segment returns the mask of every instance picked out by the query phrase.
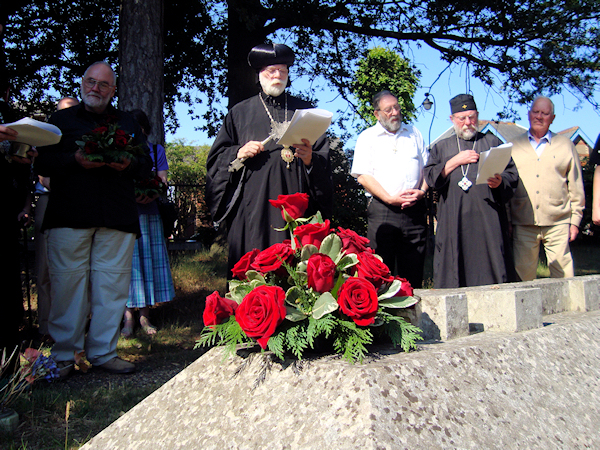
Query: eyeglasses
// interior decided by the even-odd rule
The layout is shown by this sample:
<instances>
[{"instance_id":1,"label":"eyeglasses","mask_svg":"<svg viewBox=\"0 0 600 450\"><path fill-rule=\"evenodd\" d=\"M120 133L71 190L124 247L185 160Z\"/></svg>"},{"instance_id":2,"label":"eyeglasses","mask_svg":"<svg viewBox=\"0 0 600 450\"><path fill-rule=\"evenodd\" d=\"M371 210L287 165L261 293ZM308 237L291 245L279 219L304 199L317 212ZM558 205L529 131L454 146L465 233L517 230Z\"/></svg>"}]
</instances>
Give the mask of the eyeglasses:
<instances>
[{"instance_id":1,"label":"eyeglasses","mask_svg":"<svg viewBox=\"0 0 600 450\"><path fill-rule=\"evenodd\" d=\"M277 68L269 67L262 70L270 77L274 77L277 72L284 76L287 76L289 72L288 69L284 68L281 69Z\"/></svg>"},{"instance_id":2,"label":"eyeglasses","mask_svg":"<svg viewBox=\"0 0 600 450\"><path fill-rule=\"evenodd\" d=\"M472 124L473 123L477 121L478 115L476 114L470 114L472 115L464 116L458 116L454 115L453 117L456 121L460 123L464 123L468 118Z\"/></svg>"},{"instance_id":3,"label":"eyeglasses","mask_svg":"<svg viewBox=\"0 0 600 450\"><path fill-rule=\"evenodd\" d=\"M99 81L92 78L86 78L83 80L83 84L89 89L93 89L95 87L93 86L98 86L99 91L105 93L107 92L114 87L114 86L105 81Z\"/></svg>"},{"instance_id":4,"label":"eyeglasses","mask_svg":"<svg viewBox=\"0 0 600 450\"><path fill-rule=\"evenodd\" d=\"M381 111L387 115L393 114L391 113L394 112L400 112L401 110L399 105L394 105L392 106L382 110L380 109L375 110L377 111Z\"/></svg>"}]
</instances>

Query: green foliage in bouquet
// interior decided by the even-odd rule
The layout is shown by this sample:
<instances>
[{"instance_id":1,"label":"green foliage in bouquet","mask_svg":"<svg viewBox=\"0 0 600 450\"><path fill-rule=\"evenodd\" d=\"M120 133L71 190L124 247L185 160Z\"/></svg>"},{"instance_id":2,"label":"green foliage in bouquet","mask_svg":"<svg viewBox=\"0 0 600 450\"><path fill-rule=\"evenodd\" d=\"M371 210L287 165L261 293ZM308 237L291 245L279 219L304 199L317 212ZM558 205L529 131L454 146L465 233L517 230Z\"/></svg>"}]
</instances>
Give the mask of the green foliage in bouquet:
<instances>
[{"instance_id":1,"label":"green foliage in bouquet","mask_svg":"<svg viewBox=\"0 0 600 450\"><path fill-rule=\"evenodd\" d=\"M369 240L341 227L332 231L328 220L323 221L320 214L307 218L300 218L306 209L308 198L305 193L278 197L270 202L280 208L287 225L283 230L290 230L291 240L276 244L262 251L255 249L244 255L231 271L236 279L230 281L228 292L223 299L216 291L207 297L204 315L205 330L196 345L225 345L226 355L234 353L238 345L256 341L263 349L268 349L282 360L287 352L301 360L307 351L319 348L322 341L329 342L334 352L353 362L361 362L368 352L367 346L374 342L374 334L387 335L393 345L408 351L416 347L420 330L392 312L409 307L418 302L408 281L402 278L390 276L389 268L366 245Z\"/></svg>"}]
</instances>

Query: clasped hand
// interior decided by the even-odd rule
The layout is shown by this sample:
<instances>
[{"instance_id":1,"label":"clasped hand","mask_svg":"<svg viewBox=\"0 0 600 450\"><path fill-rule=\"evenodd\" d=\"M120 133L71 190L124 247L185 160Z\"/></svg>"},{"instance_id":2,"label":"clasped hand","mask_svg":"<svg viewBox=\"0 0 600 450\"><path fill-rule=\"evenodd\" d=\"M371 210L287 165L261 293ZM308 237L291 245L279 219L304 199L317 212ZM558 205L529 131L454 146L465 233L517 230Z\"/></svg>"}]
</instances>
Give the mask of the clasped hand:
<instances>
[{"instance_id":1,"label":"clasped hand","mask_svg":"<svg viewBox=\"0 0 600 450\"><path fill-rule=\"evenodd\" d=\"M80 148L75 154L76 161L80 164L83 168L88 169L98 168L103 166L107 166L112 168L118 171L122 171L126 169L130 165L131 161L128 159L124 158L119 162L113 162L109 163L92 161L88 161L85 157L83 152Z\"/></svg>"}]
</instances>

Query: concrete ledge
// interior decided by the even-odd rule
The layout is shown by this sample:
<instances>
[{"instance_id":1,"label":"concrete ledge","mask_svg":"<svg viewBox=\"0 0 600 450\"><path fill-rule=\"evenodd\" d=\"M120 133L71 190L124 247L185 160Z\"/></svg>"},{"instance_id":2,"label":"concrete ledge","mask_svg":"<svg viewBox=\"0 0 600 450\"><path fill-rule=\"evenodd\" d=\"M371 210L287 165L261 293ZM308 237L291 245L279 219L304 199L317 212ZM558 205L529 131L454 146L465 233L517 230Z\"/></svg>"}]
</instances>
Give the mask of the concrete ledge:
<instances>
[{"instance_id":1,"label":"concrete ledge","mask_svg":"<svg viewBox=\"0 0 600 450\"><path fill-rule=\"evenodd\" d=\"M412 322L422 330L422 335L425 341L434 340L447 340L469 335L468 305L466 293L459 290L417 290L415 293L422 299L415 307L416 319Z\"/></svg>"},{"instance_id":2,"label":"concrete ledge","mask_svg":"<svg viewBox=\"0 0 600 450\"><path fill-rule=\"evenodd\" d=\"M211 350L85 445L83 449L307 449L382 449L529 448L597 448L600 414L600 311L585 313L566 313L550 316L553 323L545 327L519 333L486 332L441 343L421 346L419 352L386 354L363 365L351 365L333 356L307 362L296 372L288 365L266 365L267 356L258 355L241 371L242 358L234 357L223 362L221 348ZM256 380L263 369L267 372L264 382L257 385Z\"/></svg>"},{"instance_id":3,"label":"concrete ledge","mask_svg":"<svg viewBox=\"0 0 600 450\"><path fill-rule=\"evenodd\" d=\"M572 278L568 279L570 296L570 311L592 311L600 309L600 275L591 275Z\"/></svg>"},{"instance_id":4,"label":"concrete ledge","mask_svg":"<svg viewBox=\"0 0 600 450\"><path fill-rule=\"evenodd\" d=\"M542 326L542 316L569 311L592 311L600 309L600 274L566 279L540 279L529 282L512 283L456 289L442 289L416 290L415 294L422 298L411 317L412 322L423 330L422 334L425 340L446 340L468 335L469 327L473 331L493 330L518 332Z\"/></svg>"},{"instance_id":5,"label":"concrete ledge","mask_svg":"<svg viewBox=\"0 0 600 450\"><path fill-rule=\"evenodd\" d=\"M472 328L476 325L481 327L476 331L498 331L517 332L542 327L542 291L537 288L524 288L518 289L500 286L495 286L487 289L478 289L472 288L467 291L468 309L468 321Z\"/></svg>"}]
</instances>

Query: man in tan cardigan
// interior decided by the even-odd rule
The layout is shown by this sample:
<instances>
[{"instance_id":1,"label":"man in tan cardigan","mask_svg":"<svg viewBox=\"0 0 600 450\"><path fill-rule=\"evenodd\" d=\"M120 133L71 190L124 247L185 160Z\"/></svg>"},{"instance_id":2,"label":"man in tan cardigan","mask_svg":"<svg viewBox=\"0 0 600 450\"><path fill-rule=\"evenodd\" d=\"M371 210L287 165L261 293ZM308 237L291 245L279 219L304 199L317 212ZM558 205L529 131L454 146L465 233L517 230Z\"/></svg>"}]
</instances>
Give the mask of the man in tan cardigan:
<instances>
[{"instance_id":1,"label":"man in tan cardigan","mask_svg":"<svg viewBox=\"0 0 600 450\"><path fill-rule=\"evenodd\" d=\"M539 253L539 245L543 242L551 276L555 278L574 277L574 270L569 244L577 237L585 203L582 173L579 157L574 145L567 137L550 132L549 128L555 117L553 103L548 97L538 97L534 102L528 114L530 125L529 131L513 140L512 157L519 171L519 184L510 204L513 230L514 253L516 270L522 281L535 280Z\"/></svg>"}]
</instances>

